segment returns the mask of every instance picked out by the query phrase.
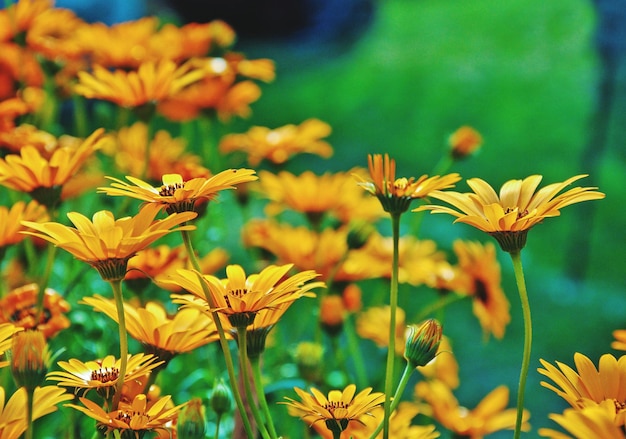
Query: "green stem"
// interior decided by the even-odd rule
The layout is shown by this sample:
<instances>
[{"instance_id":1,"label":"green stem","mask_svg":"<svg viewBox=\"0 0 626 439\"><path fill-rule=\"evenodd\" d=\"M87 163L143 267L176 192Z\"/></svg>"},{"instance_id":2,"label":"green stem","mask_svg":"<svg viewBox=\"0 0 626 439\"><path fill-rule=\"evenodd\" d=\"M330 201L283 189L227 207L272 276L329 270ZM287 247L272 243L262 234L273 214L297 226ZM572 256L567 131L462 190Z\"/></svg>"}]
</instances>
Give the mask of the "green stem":
<instances>
[{"instance_id":1,"label":"green stem","mask_svg":"<svg viewBox=\"0 0 626 439\"><path fill-rule=\"evenodd\" d=\"M260 357L254 357L249 359L252 369L253 375L253 379L257 396L259 400L262 409L265 416L270 435L274 439L278 438L275 428L271 414L269 408L262 383L262 378L260 364Z\"/></svg>"},{"instance_id":2,"label":"green stem","mask_svg":"<svg viewBox=\"0 0 626 439\"><path fill-rule=\"evenodd\" d=\"M331 430L333 435L333 439L341 439L341 433L343 433L339 430Z\"/></svg>"},{"instance_id":3,"label":"green stem","mask_svg":"<svg viewBox=\"0 0 626 439\"><path fill-rule=\"evenodd\" d=\"M48 244L46 265L45 266L43 275L39 283L39 292L38 292L36 309L37 311L36 315L35 322L39 322L43 312L45 293L50 277L55 260L56 246Z\"/></svg>"},{"instance_id":4,"label":"green stem","mask_svg":"<svg viewBox=\"0 0 626 439\"><path fill-rule=\"evenodd\" d=\"M397 388L392 401L390 408L390 412L393 413L397 407L400 402L403 393L408 383L410 377L415 370L417 366L411 362L408 361L405 367L404 371ZM383 424L379 424L376 430L370 435L370 439L375 439L380 432L383 427Z\"/></svg>"},{"instance_id":5,"label":"green stem","mask_svg":"<svg viewBox=\"0 0 626 439\"><path fill-rule=\"evenodd\" d=\"M25 439L33 439L33 432L34 428L33 417L33 409L34 393L34 389L26 388L27 395L27 399L25 407L27 411L26 420L27 418L27 428L25 434Z\"/></svg>"},{"instance_id":6,"label":"green stem","mask_svg":"<svg viewBox=\"0 0 626 439\"><path fill-rule=\"evenodd\" d=\"M217 414L216 424L216 428L215 432L214 439L219 439L219 433L220 423L222 416L221 414Z\"/></svg>"},{"instance_id":7,"label":"green stem","mask_svg":"<svg viewBox=\"0 0 626 439\"><path fill-rule=\"evenodd\" d=\"M344 329L348 346L349 353L354 365L357 383L358 388L363 388L367 386L367 374L362 355L358 343L358 339L355 332L353 321L353 316L349 315L344 322Z\"/></svg>"},{"instance_id":8,"label":"green stem","mask_svg":"<svg viewBox=\"0 0 626 439\"><path fill-rule=\"evenodd\" d=\"M525 282L520 251L510 252L522 307L524 324L524 341L523 356L519 381L517 404L517 412L514 439L520 439L524 410L524 397L527 375L529 370L532 339L532 326L530 308Z\"/></svg>"},{"instance_id":9,"label":"green stem","mask_svg":"<svg viewBox=\"0 0 626 439\"><path fill-rule=\"evenodd\" d=\"M87 136L88 126L87 116L86 101L83 96L76 94L72 95L73 110L75 129L75 133L77 137L83 138Z\"/></svg>"},{"instance_id":10,"label":"green stem","mask_svg":"<svg viewBox=\"0 0 626 439\"><path fill-rule=\"evenodd\" d=\"M108 281L111 285L117 310L120 346L120 367L118 380L116 384L116 391L114 397L112 406L113 410L117 409L121 397L128 360L128 338L125 321L125 314L122 290L121 285L122 279Z\"/></svg>"},{"instance_id":11,"label":"green stem","mask_svg":"<svg viewBox=\"0 0 626 439\"><path fill-rule=\"evenodd\" d=\"M383 423L383 439L388 439L389 435L389 419L391 412L391 395L393 387L395 352L396 315L398 296L399 249L399 228L401 214L397 213L391 213L392 228L393 252L390 292L390 313L389 344L386 365L385 388L384 416Z\"/></svg>"},{"instance_id":12,"label":"green stem","mask_svg":"<svg viewBox=\"0 0 626 439\"><path fill-rule=\"evenodd\" d=\"M241 378L243 382L245 392L251 411L263 438L268 439L270 438L268 430L255 402L250 383L250 377L248 373L249 363L247 353L247 343L246 326L238 326L237 328L239 352Z\"/></svg>"},{"instance_id":13,"label":"green stem","mask_svg":"<svg viewBox=\"0 0 626 439\"><path fill-rule=\"evenodd\" d=\"M209 307L218 332L221 347L224 355L225 363L228 373L234 398L243 423L248 438L255 438L252 429L237 383L232 356L228 344L221 321L217 312L213 311L215 306L210 293L203 279L200 278L199 280ZM201 273L201 268L194 251L189 231L181 231L182 236L188 256L193 268L199 273ZM199 278L202 275L198 274Z\"/></svg>"}]
</instances>

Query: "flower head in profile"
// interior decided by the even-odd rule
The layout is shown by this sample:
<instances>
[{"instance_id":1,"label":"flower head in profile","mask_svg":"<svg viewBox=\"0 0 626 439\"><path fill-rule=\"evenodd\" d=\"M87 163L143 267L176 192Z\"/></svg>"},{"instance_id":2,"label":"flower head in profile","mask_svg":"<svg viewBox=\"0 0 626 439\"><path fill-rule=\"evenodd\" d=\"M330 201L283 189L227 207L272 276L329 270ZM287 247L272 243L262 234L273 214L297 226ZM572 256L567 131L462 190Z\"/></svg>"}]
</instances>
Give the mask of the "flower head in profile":
<instances>
[{"instance_id":1,"label":"flower head in profile","mask_svg":"<svg viewBox=\"0 0 626 439\"><path fill-rule=\"evenodd\" d=\"M450 188L461 179L459 175L455 173L442 176L429 177L425 174L418 178L413 177L407 178L396 178L396 163L394 159L390 159L388 155L373 154L368 156L369 171L372 181L365 181L357 175L355 177L360 180L359 184L367 191L378 198L384 210L392 214L400 214L408 210L411 201L427 197L433 191Z\"/></svg>"},{"instance_id":2,"label":"flower head in profile","mask_svg":"<svg viewBox=\"0 0 626 439\"><path fill-rule=\"evenodd\" d=\"M162 433L171 438L169 426L184 405L171 406L171 396L162 397L150 402L145 394L137 394L130 403L124 403L116 410L109 412L87 398L79 397L82 406L74 404L66 404L66 406L78 410L97 421L99 427L107 432L116 431L121 433L123 437L143 437L146 432L153 432ZM132 432L128 436L123 433Z\"/></svg>"},{"instance_id":3,"label":"flower head in profile","mask_svg":"<svg viewBox=\"0 0 626 439\"><path fill-rule=\"evenodd\" d=\"M42 204L48 207L53 207L60 201L62 188L79 170L92 155L106 140L103 129L99 129L76 147L65 146L57 148L47 155L43 155L36 147L28 145L23 147L19 154L10 154L0 160L0 184L12 189L26 193Z\"/></svg>"},{"instance_id":4,"label":"flower head in profile","mask_svg":"<svg viewBox=\"0 0 626 439\"><path fill-rule=\"evenodd\" d=\"M506 409L509 398L509 389L505 386L499 386L482 399L474 409L469 409L460 405L450 389L443 383L437 380L418 382L415 388L415 392L418 399L427 402L433 417L443 426L455 434L462 437L481 438L494 432L509 429L514 429L516 421L516 408ZM531 428L528 422L530 414L524 409L523 416L522 431L527 431Z\"/></svg>"},{"instance_id":5,"label":"flower head in profile","mask_svg":"<svg viewBox=\"0 0 626 439\"><path fill-rule=\"evenodd\" d=\"M36 329L42 332L47 339L54 337L58 332L69 327L70 322L66 315L70 309L70 304L56 291L51 288L46 288L43 298L43 312L38 312L37 304L40 287L35 283L30 283L14 289L0 299L0 322L12 323L16 326L26 329Z\"/></svg>"},{"instance_id":6,"label":"flower head in profile","mask_svg":"<svg viewBox=\"0 0 626 439\"><path fill-rule=\"evenodd\" d=\"M478 242L457 240L453 244L454 251L457 255L459 270L456 282L457 292L470 295L473 299L473 313L478 319L486 337L492 334L500 340L504 335L505 329L511 318L509 312L510 304L501 286L500 264L498 263L495 246L490 243L484 245Z\"/></svg>"},{"instance_id":7,"label":"flower head in profile","mask_svg":"<svg viewBox=\"0 0 626 439\"><path fill-rule=\"evenodd\" d=\"M98 99L110 101L122 107L138 107L163 100L174 95L190 85L202 79L206 74L206 70L202 68L196 68L188 63L179 65L172 60L162 59L158 62L152 61L143 62L136 70L129 71L119 70L111 71L99 65L94 65L92 74L84 71L78 73L78 82L73 89L76 93L90 99Z\"/></svg>"},{"instance_id":8,"label":"flower head in profile","mask_svg":"<svg viewBox=\"0 0 626 439\"><path fill-rule=\"evenodd\" d=\"M24 227L20 221L45 221L49 220L48 212L44 206L33 200L28 203L21 201L16 202L9 208L0 205L0 257L1 259L3 248L16 244L22 241L27 236L19 232L24 231Z\"/></svg>"},{"instance_id":9,"label":"flower head in profile","mask_svg":"<svg viewBox=\"0 0 626 439\"><path fill-rule=\"evenodd\" d=\"M220 191L228 189L234 189L235 185L256 180L255 171L250 169L229 169L207 178L194 178L185 182L180 174L166 174L162 176L163 186L155 187L144 181L130 176L125 177L133 184L130 184L115 178L107 177L113 181L110 187L102 187L97 191L112 196L126 196L138 199L148 203L152 203L164 209L169 213L194 211L196 201L209 201L215 199Z\"/></svg>"},{"instance_id":10,"label":"flower head in profile","mask_svg":"<svg viewBox=\"0 0 626 439\"><path fill-rule=\"evenodd\" d=\"M326 123L317 119L307 119L299 125L290 124L274 129L258 126L252 127L248 132L241 134L231 134L223 137L218 148L224 153L241 152L246 153L248 162L252 166L256 166L264 160L277 164L283 164L295 155L304 153L318 155L327 159L333 154L333 150L328 142L321 140L331 134L331 127Z\"/></svg>"},{"instance_id":11,"label":"flower head in profile","mask_svg":"<svg viewBox=\"0 0 626 439\"><path fill-rule=\"evenodd\" d=\"M202 275L196 271L184 269L178 270L176 274L170 276L169 282L174 283L201 299L206 301L211 310L224 314L234 327L247 326L253 323L257 313L263 309L272 308L285 303L290 303L304 296L315 296L310 290L324 286L324 282L310 282L318 276L316 272L310 270L297 273L292 276L287 276L293 265L287 264L282 266L268 266L257 274L246 275L244 269L238 265L229 265L226 269L226 278L222 279L209 275ZM208 289L209 297L205 296L205 289Z\"/></svg>"},{"instance_id":12,"label":"flower head in profile","mask_svg":"<svg viewBox=\"0 0 626 439\"><path fill-rule=\"evenodd\" d=\"M538 432L540 436L555 439L576 439L599 438L626 439L623 428L614 424L613 420L614 418L615 407L610 401L606 401L598 406L586 407L579 409L567 409L561 414L550 414L549 417L573 436L567 435L559 431L547 428L540 428Z\"/></svg>"},{"instance_id":13,"label":"flower head in profile","mask_svg":"<svg viewBox=\"0 0 626 439\"><path fill-rule=\"evenodd\" d=\"M299 388L293 388L300 398L300 402L287 397L288 402L284 402L288 407L288 411L291 416L297 416L312 426L318 422L323 421L328 429L334 432L341 432L347 429L350 423L354 421L361 423L363 418L367 416L372 416L371 411L385 401L385 394L378 392L371 392L373 388L366 388L356 395L356 387L353 383L342 390L331 390L327 396L315 388L310 388L310 394Z\"/></svg>"},{"instance_id":14,"label":"flower head in profile","mask_svg":"<svg viewBox=\"0 0 626 439\"><path fill-rule=\"evenodd\" d=\"M415 367L424 366L434 359L437 354L442 338L442 325L435 319L429 319L420 325L409 325L407 329L404 355L406 360Z\"/></svg>"},{"instance_id":15,"label":"flower head in profile","mask_svg":"<svg viewBox=\"0 0 626 439\"><path fill-rule=\"evenodd\" d=\"M218 340L217 330L212 319L201 311L193 308L183 308L173 315L169 315L160 303L151 301L142 307L135 307L128 303L124 304L126 327L129 335L143 344L146 353L155 355L160 360L164 360L166 363L176 355L191 351L210 342ZM91 306L96 310L104 313L117 322L118 318L117 309L114 301L98 295L83 298L82 302Z\"/></svg>"},{"instance_id":16,"label":"flower head in profile","mask_svg":"<svg viewBox=\"0 0 626 439\"><path fill-rule=\"evenodd\" d=\"M542 175L533 175L521 180L508 180L501 188L499 194L484 180L477 178L468 179L467 183L474 192L468 193L434 191L429 195L452 206L427 205L419 207L413 211L429 210L433 213L446 213L456 217L455 222L467 223L493 236L499 243L504 251L517 252L525 246L528 231L546 218L560 215L560 209L566 206L585 201L605 198L605 193L597 191L595 187L576 187L560 194L564 188L587 175L578 175L559 183L550 184L537 191L536 190L542 179Z\"/></svg>"},{"instance_id":17,"label":"flower head in profile","mask_svg":"<svg viewBox=\"0 0 626 439\"><path fill-rule=\"evenodd\" d=\"M128 260L138 252L151 244L158 239L170 233L180 230L191 230L195 227L190 225L179 226L196 217L196 213L192 212L175 213L164 219L154 220L159 210L145 205L136 216L116 219L110 211L103 210L94 214L92 220L77 212L71 212L66 215L76 227L69 227L56 222L37 223L24 221L23 224L33 230L23 232L43 239L69 252L76 258L88 263L98 270L104 280L119 280L124 278L126 271Z\"/></svg>"},{"instance_id":18,"label":"flower head in profile","mask_svg":"<svg viewBox=\"0 0 626 439\"><path fill-rule=\"evenodd\" d=\"M108 398L115 389L119 376L121 360L109 355L102 359L83 362L77 359L71 359L67 361L59 361L58 365L64 370L48 372L47 380L56 381L58 386L73 388L76 393L83 392L83 394L94 388L103 398ZM129 355L124 382L128 383L144 376L162 363L152 355L137 354Z\"/></svg>"},{"instance_id":19,"label":"flower head in profile","mask_svg":"<svg viewBox=\"0 0 626 439\"><path fill-rule=\"evenodd\" d=\"M575 353L574 358L576 370L560 362L556 362L558 368L540 358L543 368L538 369L539 373L550 379L553 383L542 381L541 385L553 391L565 400L574 408L578 409L588 406L597 406L609 401L613 406L613 423L621 426L626 424L626 355L617 359L611 354L602 355L597 368L589 358L580 353Z\"/></svg>"}]
</instances>

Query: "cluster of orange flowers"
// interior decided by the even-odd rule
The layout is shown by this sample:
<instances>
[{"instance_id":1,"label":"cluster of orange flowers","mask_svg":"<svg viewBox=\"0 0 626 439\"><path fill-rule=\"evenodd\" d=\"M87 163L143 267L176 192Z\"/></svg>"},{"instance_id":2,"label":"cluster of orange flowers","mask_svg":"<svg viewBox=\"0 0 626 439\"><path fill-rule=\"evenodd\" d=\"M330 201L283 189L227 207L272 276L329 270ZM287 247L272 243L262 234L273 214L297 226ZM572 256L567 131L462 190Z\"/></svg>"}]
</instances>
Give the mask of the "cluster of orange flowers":
<instances>
[{"instance_id":1,"label":"cluster of orange flowers","mask_svg":"<svg viewBox=\"0 0 626 439\"><path fill-rule=\"evenodd\" d=\"M395 161L386 155L369 155L369 167L319 175L309 171L296 175L287 170L291 157L302 154L331 158L330 125L315 118L273 129L255 126L245 133L229 133L213 145L193 146L189 133L155 129L160 121L196 123L247 116L262 90L256 81L272 82L275 68L269 59L251 60L231 50L236 35L226 23L161 24L155 17L110 26L86 23L69 10L54 7L52 0L21 0L0 11L0 182L3 202L0 208L0 355L11 352L0 365L13 373L16 388L5 405L5 388L0 386L0 437L15 438L32 433L33 421L55 411L60 404L85 414L103 432L138 438L148 433L164 437L205 437L206 409L196 400L178 401L178 395L162 395L159 383L166 384L168 368L174 359L219 342L226 371L207 367L206 374L219 379L227 372L244 433L276 439L281 406L267 406L259 357L272 355L283 360L290 354L270 333L287 318L303 319L311 331L303 336L294 355L303 388L294 389L299 400L286 397L287 412L328 438L437 438L443 428L459 436L479 438L502 429L530 430L528 411L508 407L509 389L499 385L472 410L461 405L453 395L460 383L452 344L437 322L426 318L457 300L469 299L485 337L503 338L511 319L494 244L456 240L450 256L432 240L383 232L387 215L395 226L414 201L436 199L449 205L423 204L412 212L446 213L493 236L504 251L519 255L531 228L571 204L605 197L593 187L565 188L585 176L580 175L538 190L541 175L506 182L498 193L482 179L467 179L471 194L450 191L462 178L456 173L397 178ZM586 356L576 354L577 372L558 362L558 368L543 360L540 372L555 383L541 383L563 397L573 408L551 417L575 438L622 437L626 410L626 360L606 354L597 369ZM99 349L86 360L75 345L63 346L70 358L51 364L49 348L75 323L72 312L80 304L109 317L119 328L119 356ZM369 343L389 351L390 358L405 359L409 373L417 369L422 377L409 398L401 398L405 380L398 385L398 397L382 390L380 371L362 360L360 346ZM392 300L362 291L364 285L387 284L435 290L435 305L411 317ZM54 249L62 249L94 269L113 290L113 299L97 293L69 302L70 279L78 270ZM448 165L472 155L483 140L471 127L462 127L449 137ZM218 226L233 232L250 260L229 264L228 240ZM229 392L215 391L210 404L217 421L230 410ZM86 118L86 99L94 102L116 116L98 123ZM61 127L58 109L71 99L76 117L74 127ZM236 189L228 214L213 207L221 192ZM289 308L303 299L312 311L303 316L288 316ZM335 386L324 372L339 368L346 378ZM626 348L626 331L616 331L615 349ZM143 352L129 353L128 336L142 344ZM539 429L543 437L570 437L552 429ZM224 157L242 167L216 169ZM238 346L238 368L230 355L232 342ZM217 245L205 244L216 234L223 238ZM92 208L101 201L113 210ZM277 172L260 169L269 162ZM179 234L183 244L171 244Z\"/></svg>"}]
</instances>

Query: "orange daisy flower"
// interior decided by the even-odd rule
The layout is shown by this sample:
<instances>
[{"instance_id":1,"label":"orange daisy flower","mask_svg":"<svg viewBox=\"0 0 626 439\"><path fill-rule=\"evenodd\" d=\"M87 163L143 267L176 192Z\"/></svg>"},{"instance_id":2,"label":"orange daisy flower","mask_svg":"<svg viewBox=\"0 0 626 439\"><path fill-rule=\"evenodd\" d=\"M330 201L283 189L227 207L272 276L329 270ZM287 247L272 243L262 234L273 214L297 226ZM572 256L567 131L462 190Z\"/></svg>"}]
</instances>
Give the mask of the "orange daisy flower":
<instances>
[{"instance_id":1,"label":"orange daisy flower","mask_svg":"<svg viewBox=\"0 0 626 439\"><path fill-rule=\"evenodd\" d=\"M32 398L32 404L29 404L29 397L26 388L22 387L17 390L5 404L5 389L0 386L0 436L4 439L19 439L25 433L30 421L26 418L29 411L27 404L32 407L32 419L33 421L56 411L59 403L73 399L73 395L66 393L65 389L58 388L57 386L35 387Z\"/></svg>"},{"instance_id":2,"label":"orange daisy flower","mask_svg":"<svg viewBox=\"0 0 626 439\"><path fill-rule=\"evenodd\" d=\"M287 276L293 265L289 264L281 266L268 266L259 273L247 276L242 267L238 265L229 265L226 269L227 278L221 279L208 275L203 275L193 270L178 270L167 282L176 284L202 300L206 301L211 310L224 314L233 326L238 327L251 325L257 313L263 309L272 308L285 303L290 303L303 296L314 297L310 290L324 286L324 282L309 282L319 275L311 270L298 273L290 277ZM208 288L209 296L204 295Z\"/></svg>"},{"instance_id":3,"label":"orange daisy flower","mask_svg":"<svg viewBox=\"0 0 626 439\"><path fill-rule=\"evenodd\" d=\"M92 155L106 140L103 129L98 129L77 147L61 147L54 150L48 157L43 156L34 146L26 146L21 149L20 154L9 154L4 158L0 158L0 184L15 190L27 193L34 199L48 207L54 206L60 199L60 192L64 184L73 177L76 173Z\"/></svg>"},{"instance_id":4,"label":"orange daisy flower","mask_svg":"<svg viewBox=\"0 0 626 439\"><path fill-rule=\"evenodd\" d=\"M457 160L464 158L474 153L481 147L483 140L479 132L469 126L462 126L455 131L449 136L448 141L452 157Z\"/></svg>"},{"instance_id":5,"label":"orange daisy flower","mask_svg":"<svg viewBox=\"0 0 626 439\"><path fill-rule=\"evenodd\" d=\"M494 432L509 429L514 429L517 415L516 409L506 409L509 397L509 389L505 386L499 386L482 399L475 408L470 410L460 405L448 387L439 380L418 382L415 388L416 396L420 399L425 401L429 404L424 409L426 415L432 409L432 415L441 425L457 435L480 439ZM522 431L530 431L528 420L530 416L527 410L523 411Z\"/></svg>"},{"instance_id":6,"label":"orange daisy flower","mask_svg":"<svg viewBox=\"0 0 626 439\"><path fill-rule=\"evenodd\" d=\"M84 362L77 359L71 359L67 361L59 361L58 365L64 370L48 372L47 380L57 381L58 386L74 388L75 392L83 391L83 395L94 388L103 398L108 400L112 391L115 391L117 382L120 377L120 359L116 360L114 356L108 355L102 359ZM124 382L129 383L148 374L162 363L154 355L137 354L129 355Z\"/></svg>"},{"instance_id":7,"label":"orange daisy flower","mask_svg":"<svg viewBox=\"0 0 626 439\"><path fill-rule=\"evenodd\" d=\"M121 432L121 437L142 437L148 432L162 433L171 437L172 432L170 425L184 405L170 406L171 396L165 396L150 402L145 394L137 394L130 404L121 404L119 409L108 412L95 403L84 397L78 398L83 405L68 404L64 405L73 408L96 420L99 428L106 430L107 435L113 431Z\"/></svg>"},{"instance_id":8,"label":"orange daisy flower","mask_svg":"<svg viewBox=\"0 0 626 439\"><path fill-rule=\"evenodd\" d=\"M478 319L486 337L492 334L500 340L504 335L506 326L511 320L509 309L510 305L501 287L501 281L500 266L497 259L495 246L489 243L484 245L478 242L456 240L453 244L454 252L456 253L461 274L459 275L461 279L457 281L458 292L473 296L473 312Z\"/></svg>"},{"instance_id":9,"label":"orange daisy flower","mask_svg":"<svg viewBox=\"0 0 626 439\"><path fill-rule=\"evenodd\" d=\"M0 299L0 322L5 323L11 323L19 327L26 329L36 329L42 332L46 338L50 339L62 330L70 327L70 322L66 315L70 309L70 305L61 295L51 288L46 288L43 300L43 312L38 313L37 306L38 296L40 287L35 282L12 290ZM39 313L39 320L36 319Z\"/></svg>"},{"instance_id":10,"label":"orange daisy flower","mask_svg":"<svg viewBox=\"0 0 626 439\"><path fill-rule=\"evenodd\" d=\"M310 388L310 394L298 388L294 389L302 401L297 401L287 397L288 402L282 402L288 406L289 415L299 417L310 425L323 421L328 429L334 433L340 433L348 428L349 424L354 421L362 423L364 418L371 415L371 411L384 402L385 394L378 392L371 392L372 388L367 388L355 395L357 387L353 384L349 384L344 390L331 390L327 397L315 388Z\"/></svg>"},{"instance_id":11,"label":"orange daisy flower","mask_svg":"<svg viewBox=\"0 0 626 439\"><path fill-rule=\"evenodd\" d=\"M216 198L220 191L228 189L234 189L235 185L256 180L255 171L250 169L228 169L208 178L194 178L185 182L180 174L165 174L162 178L164 184L160 187L155 187L144 181L130 176L125 177L133 184L111 177L106 177L113 181L110 187L104 187L98 188L98 192L113 196L126 196L144 201L165 209L167 213L178 212L188 212L193 211L197 201L210 201Z\"/></svg>"},{"instance_id":12,"label":"orange daisy flower","mask_svg":"<svg viewBox=\"0 0 626 439\"><path fill-rule=\"evenodd\" d=\"M364 192L354 185L353 173L358 172L355 168L351 173L326 173L319 176L310 171L305 172L298 176L285 171L276 174L266 171L259 171L259 178L260 193L271 201L264 210L271 216L279 214L287 208L305 214L313 225L319 225L325 216L329 216L339 219L344 225L355 219L373 222L379 219L382 215L375 209L377 201L373 198L364 196Z\"/></svg>"},{"instance_id":13,"label":"orange daisy flower","mask_svg":"<svg viewBox=\"0 0 626 439\"><path fill-rule=\"evenodd\" d=\"M376 155L368 155L369 170L372 181L366 181L358 175L354 176L360 181L359 185L367 191L378 198L384 210L393 214L400 214L407 210L412 200L426 197L433 191L450 188L462 178L456 173L443 176L436 176L430 177L423 175L417 179L413 177L407 178L396 178L396 164L394 159L390 159L388 155L374 154Z\"/></svg>"},{"instance_id":14,"label":"orange daisy flower","mask_svg":"<svg viewBox=\"0 0 626 439\"><path fill-rule=\"evenodd\" d=\"M122 107L138 107L143 105L160 101L177 94L186 87L202 79L206 74L206 69L193 67L188 63L178 65L172 60L163 59L158 62L148 61L141 64L136 71L127 72L123 70L116 70L112 72L98 64L93 67L93 74L84 71L78 73L78 82L74 88L76 93L90 99L98 99L110 101Z\"/></svg>"},{"instance_id":15,"label":"orange daisy flower","mask_svg":"<svg viewBox=\"0 0 626 439\"><path fill-rule=\"evenodd\" d=\"M505 252L520 251L525 245L528 231L546 218L560 215L560 209L566 206L584 201L601 199L605 197L604 193L596 191L594 187L577 187L560 194L565 187L587 175L579 175L572 177L561 183L551 184L535 192L542 179L541 175L533 175L522 180L510 180L503 185L498 195L492 187L480 178L467 179L467 183L474 192L466 193L433 191L431 197L446 202L458 210L449 207L434 205L421 206L413 211L429 210L433 213L446 213L456 217L455 222L466 223L494 236Z\"/></svg>"},{"instance_id":16,"label":"orange daisy flower","mask_svg":"<svg viewBox=\"0 0 626 439\"><path fill-rule=\"evenodd\" d=\"M41 55L47 59L57 63L69 60L78 60L86 51L80 40L77 37L77 33L80 28L86 25L72 10L61 8L52 8L44 11L37 15L33 21L26 37L26 43L32 50Z\"/></svg>"},{"instance_id":17,"label":"orange daisy flower","mask_svg":"<svg viewBox=\"0 0 626 439\"><path fill-rule=\"evenodd\" d=\"M0 259L4 250L8 246L16 244L22 241L27 236L21 233L25 229L20 221L30 221L41 222L49 220L49 216L46 208L33 200L28 203L22 201L18 201L9 208L0 205Z\"/></svg>"},{"instance_id":18,"label":"orange daisy flower","mask_svg":"<svg viewBox=\"0 0 626 439\"><path fill-rule=\"evenodd\" d=\"M197 216L194 212L175 213L162 220L155 220L158 210L149 205L140 209L139 213L133 217L125 217L116 220L111 212L105 210L94 213L92 221L78 212L71 212L66 215L76 227L70 227L54 222L38 223L23 221L22 224L35 231L24 231L24 233L41 238L71 253L74 257L87 263L97 269L104 280L124 279L129 259L158 239L170 233L183 230L193 230L196 226L188 225L181 225Z\"/></svg>"},{"instance_id":19,"label":"orange daisy flower","mask_svg":"<svg viewBox=\"0 0 626 439\"><path fill-rule=\"evenodd\" d=\"M199 347L219 339L215 325L211 318L201 311L193 308L187 308L180 310L174 315L169 315L161 304L154 302L149 302L143 307L135 307L127 303L124 304L126 328L130 336L142 343L147 353L155 355L159 359L165 362L160 368L164 367L174 356L179 354L189 352ZM118 315L115 302L98 295L84 298L80 301L93 307L95 311L102 312L118 323Z\"/></svg>"},{"instance_id":20,"label":"orange daisy flower","mask_svg":"<svg viewBox=\"0 0 626 439\"><path fill-rule=\"evenodd\" d=\"M164 174L175 173L181 175L185 181L195 178L207 178L211 177L211 172L201 165L201 158L196 155L186 152L186 140L182 138L174 138L165 130L158 130L152 139L148 139L148 128L146 124L141 122L137 122L130 126L120 129L117 135L117 143L113 149L103 151L114 158L118 170L127 175L141 175L145 168L147 172L146 177L148 181L160 181ZM149 164L145 163L146 148L149 148Z\"/></svg>"},{"instance_id":21,"label":"orange daisy flower","mask_svg":"<svg viewBox=\"0 0 626 439\"><path fill-rule=\"evenodd\" d=\"M330 144L322 139L330 135L331 131L330 125L318 119L307 119L299 125L290 124L273 129L259 126L252 127L248 132L241 134L231 134L226 136L220 141L219 148L222 153L241 152L247 155L248 163L255 168L263 159L276 164L283 164L295 155L303 153L318 155L325 158L332 156L333 150Z\"/></svg>"},{"instance_id":22,"label":"orange daisy flower","mask_svg":"<svg viewBox=\"0 0 626 439\"><path fill-rule=\"evenodd\" d=\"M577 371L560 362L556 362L558 368L540 358L543 368L538 368L538 372L551 380L554 384L542 380L541 385L555 392L573 407L578 409L588 406L598 406L608 401L614 406L613 423L620 426L626 425L626 356L622 356L618 359L609 354L602 355L597 368L589 358L580 353L575 353L574 360Z\"/></svg>"},{"instance_id":23,"label":"orange daisy flower","mask_svg":"<svg viewBox=\"0 0 626 439\"><path fill-rule=\"evenodd\" d=\"M558 423L561 427L569 432L572 436L547 428L540 428L538 432L540 436L555 439L576 439L599 438L626 439L623 429L613 423L615 407L608 401L596 407L587 407L580 409L567 409L561 414L550 414L549 418Z\"/></svg>"},{"instance_id":24,"label":"orange daisy flower","mask_svg":"<svg viewBox=\"0 0 626 439\"><path fill-rule=\"evenodd\" d=\"M53 7L53 0L19 0L0 11L0 41L4 41L15 38L20 33L28 31L38 16Z\"/></svg>"}]
</instances>

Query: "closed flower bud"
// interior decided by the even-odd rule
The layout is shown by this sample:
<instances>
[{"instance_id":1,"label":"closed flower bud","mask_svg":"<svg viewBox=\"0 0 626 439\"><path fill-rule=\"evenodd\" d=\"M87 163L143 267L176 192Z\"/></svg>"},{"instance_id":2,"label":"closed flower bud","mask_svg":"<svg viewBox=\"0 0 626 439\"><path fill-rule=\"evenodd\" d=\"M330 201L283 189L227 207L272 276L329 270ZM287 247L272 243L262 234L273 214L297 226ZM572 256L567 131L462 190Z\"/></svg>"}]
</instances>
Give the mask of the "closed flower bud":
<instances>
[{"instance_id":1,"label":"closed flower bud","mask_svg":"<svg viewBox=\"0 0 626 439\"><path fill-rule=\"evenodd\" d=\"M419 325L410 325L407 327L404 357L409 362L415 367L424 366L430 362L435 357L441 341L442 335L442 326L436 319L430 319Z\"/></svg>"},{"instance_id":2,"label":"closed flower bud","mask_svg":"<svg viewBox=\"0 0 626 439\"><path fill-rule=\"evenodd\" d=\"M205 409L200 398L193 398L187 403L178 416L177 431L177 435L178 439L204 439L206 430L205 425Z\"/></svg>"},{"instance_id":3,"label":"closed flower bud","mask_svg":"<svg viewBox=\"0 0 626 439\"><path fill-rule=\"evenodd\" d=\"M448 140L451 150L452 157L456 160L462 159L472 154L480 148L483 140L481 135L471 127L467 126L462 126L453 133L450 136Z\"/></svg>"},{"instance_id":4,"label":"closed flower bud","mask_svg":"<svg viewBox=\"0 0 626 439\"><path fill-rule=\"evenodd\" d=\"M219 416L229 412L232 407L232 398L230 389L226 385L223 380L219 380L215 383L210 399L210 405L214 412Z\"/></svg>"},{"instance_id":5,"label":"closed flower bud","mask_svg":"<svg viewBox=\"0 0 626 439\"><path fill-rule=\"evenodd\" d=\"M347 239L348 249L354 250L362 248L367 242L370 237L376 230L374 226L370 223L365 221L356 221L351 224L348 232Z\"/></svg>"},{"instance_id":6,"label":"closed flower bud","mask_svg":"<svg viewBox=\"0 0 626 439\"><path fill-rule=\"evenodd\" d=\"M323 361L324 351L322 345L312 342L302 342L298 344L294 355L296 364L301 377L308 382L315 383L319 381L323 374L323 369L324 359Z\"/></svg>"},{"instance_id":7,"label":"closed flower bud","mask_svg":"<svg viewBox=\"0 0 626 439\"><path fill-rule=\"evenodd\" d=\"M331 294L333 295L327 295L322 298L320 308L320 323L323 329L331 336L337 336L342 331L346 312L342 296Z\"/></svg>"},{"instance_id":8,"label":"closed flower bud","mask_svg":"<svg viewBox=\"0 0 626 439\"><path fill-rule=\"evenodd\" d=\"M46 374L48 372L49 354L46 340L42 332L37 330L27 330L15 333L12 341L11 356L11 368L13 375L18 387L26 387L29 391L33 391L37 386L41 386L44 383Z\"/></svg>"}]
</instances>

